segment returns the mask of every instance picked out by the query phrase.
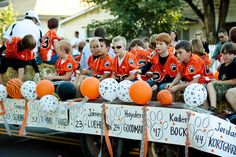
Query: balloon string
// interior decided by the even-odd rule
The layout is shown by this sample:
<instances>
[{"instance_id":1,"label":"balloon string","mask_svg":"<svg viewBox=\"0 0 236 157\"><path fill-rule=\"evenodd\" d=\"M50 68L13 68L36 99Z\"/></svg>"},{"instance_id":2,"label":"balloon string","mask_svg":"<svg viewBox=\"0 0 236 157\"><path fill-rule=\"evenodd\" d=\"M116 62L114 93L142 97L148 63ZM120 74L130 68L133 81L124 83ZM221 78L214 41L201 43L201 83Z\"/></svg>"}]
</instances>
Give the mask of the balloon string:
<instances>
[{"instance_id":1,"label":"balloon string","mask_svg":"<svg viewBox=\"0 0 236 157\"><path fill-rule=\"evenodd\" d=\"M189 157L189 152L190 140L189 133L190 135L189 130L189 122L191 114L191 112L189 111L185 112L187 113L187 133L185 147L185 157Z\"/></svg>"},{"instance_id":2,"label":"balloon string","mask_svg":"<svg viewBox=\"0 0 236 157\"><path fill-rule=\"evenodd\" d=\"M3 102L4 101L0 101L1 110L0 115L5 115L6 112L5 109Z\"/></svg>"},{"instance_id":3,"label":"balloon string","mask_svg":"<svg viewBox=\"0 0 236 157\"><path fill-rule=\"evenodd\" d=\"M6 111L4 106L3 101L0 101L1 110L2 112L1 111L0 115L2 115L2 120L3 118L4 125L6 129L7 134L10 136L12 135L12 133L9 126L7 121L5 117Z\"/></svg>"},{"instance_id":4,"label":"balloon string","mask_svg":"<svg viewBox=\"0 0 236 157\"><path fill-rule=\"evenodd\" d=\"M29 102L26 98L25 102L25 106L24 119L22 123L22 125L19 131L19 135L21 136L25 136L26 134L26 130L25 130L28 118L28 113L29 115L28 109L29 111L28 106L28 102Z\"/></svg>"},{"instance_id":5,"label":"balloon string","mask_svg":"<svg viewBox=\"0 0 236 157\"><path fill-rule=\"evenodd\" d=\"M110 157L113 157L113 151L111 143L109 138L109 134L106 124L107 126L106 121L106 108L104 103L102 106L102 114L103 120L102 124L103 122L103 127L105 138L105 140L107 147Z\"/></svg>"},{"instance_id":6,"label":"balloon string","mask_svg":"<svg viewBox=\"0 0 236 157\"><path fill-rule=\"evenodd\" d=\"M141 143L140 153L140 157L145 157L147 156L148 146L148 136L147 121L147 106L144 106L143 109L143 122L142 120L143 124L143 131Z\"/></svg>"}]
</instances>

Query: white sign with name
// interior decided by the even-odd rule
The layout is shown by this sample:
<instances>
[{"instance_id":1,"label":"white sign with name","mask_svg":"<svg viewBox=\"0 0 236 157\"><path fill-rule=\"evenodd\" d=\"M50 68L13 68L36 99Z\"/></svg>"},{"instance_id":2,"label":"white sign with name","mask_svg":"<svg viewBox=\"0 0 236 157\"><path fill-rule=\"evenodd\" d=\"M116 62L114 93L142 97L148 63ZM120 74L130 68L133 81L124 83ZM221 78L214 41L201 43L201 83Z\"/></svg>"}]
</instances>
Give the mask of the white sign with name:
<instances>
[{"instance_id":1,"label":"white sign with name","mask_svg":"<svg viewBox=\"0 0 236 157\"><path fill-rule=\"evenodd\" d=\"M147 116L148 138L149 141L181 145L185 145L187 135L189 136L190 146L199 150L218 155L230 157L236 156L236 126L220 118L207 114L202 114L188 110L182 109L159 107L147 107ZM60 102L58 109L52 113L47 113L43 112L38 100L29 102L29 114L27 126L40 127L44 127L54 129L60 131L90 134L97 135L101 135L102 131L102 103L92 103L88 102L83 105L79 103L74 103L74 106L68 110L64 107L68 102ZM109 131L109 136L132 139L141 140L143 131L143 106L112 104L105 104L106 120ZM6 109L6 118L9 124L21 124L24 118L25 100L8 99L4 102ZM187 116L188 111L190 114L190 118L188 123ZM0 123L4 123L1 117L0 119Z\"/></svg>"}]
</instances>

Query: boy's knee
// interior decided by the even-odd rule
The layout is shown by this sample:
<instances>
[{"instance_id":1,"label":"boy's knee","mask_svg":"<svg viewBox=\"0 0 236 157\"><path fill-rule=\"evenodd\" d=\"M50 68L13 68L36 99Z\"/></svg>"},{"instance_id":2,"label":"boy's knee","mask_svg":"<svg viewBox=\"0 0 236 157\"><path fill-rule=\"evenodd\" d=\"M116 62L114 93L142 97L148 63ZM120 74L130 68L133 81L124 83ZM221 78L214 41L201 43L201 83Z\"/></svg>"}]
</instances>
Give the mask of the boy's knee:
<instances>
[{"instance_id":1,"label":"boy's knee","mask_svg":"<svg viewBox=\"0 0 236 157\"><path fill-rule=\"evenodd\" d=\"M226 92L225 96L228 101L232 101L233 98L236 98L236 88L232 88L230 89Z\"/></svg>"}]
</instances>

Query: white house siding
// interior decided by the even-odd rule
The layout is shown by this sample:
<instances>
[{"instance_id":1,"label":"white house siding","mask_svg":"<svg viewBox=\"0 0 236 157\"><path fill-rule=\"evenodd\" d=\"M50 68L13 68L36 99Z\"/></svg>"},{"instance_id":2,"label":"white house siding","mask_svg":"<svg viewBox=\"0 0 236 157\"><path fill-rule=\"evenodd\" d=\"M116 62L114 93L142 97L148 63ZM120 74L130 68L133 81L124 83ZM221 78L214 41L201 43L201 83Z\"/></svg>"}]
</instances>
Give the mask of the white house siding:
<instances>
[{"instance_id":1,"label":"white house siding","mask_svg":"<svg viewBox=\"0 0 236 157\"><path fill-rule=\"evenodd\" d=\"M114 16L110 15L110 13L102 9L96 8L98 9L95 9L80 15L72 19L65 22L62 22L61 25L60 25L63 32L63 35L65 38L70 40L73 39L75 30L80 32L80 38L85 39L87 38L87 28L86 30L87 25L92 23L94 20L98 20L100 21L108 19L114 19Z\"/></svg>"}]
</instances>

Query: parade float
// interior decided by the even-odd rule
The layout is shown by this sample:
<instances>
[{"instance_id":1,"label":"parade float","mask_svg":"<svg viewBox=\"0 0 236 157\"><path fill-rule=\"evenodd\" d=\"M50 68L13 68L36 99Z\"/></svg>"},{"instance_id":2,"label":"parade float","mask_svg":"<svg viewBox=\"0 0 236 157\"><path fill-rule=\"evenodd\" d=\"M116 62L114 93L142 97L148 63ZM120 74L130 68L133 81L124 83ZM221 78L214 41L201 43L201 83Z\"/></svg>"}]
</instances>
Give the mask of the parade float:
<instances>
[{"instance_id":1,"label":"parade float","mask_svg":"<svg viewBox=\"0 0 236 157\"><path fill-rule=\"evenodd\" d=\"M159 92L156 96L159 101L151 101L153 94L151 88L146 82L142 81L130 82L132 81L124 81L117 83L113 78L106 79L101 82L94 78L87 78L82 82L80 90L83 96L82 98L72 99L69 96L73 95L73 86L68 87L68 83L61 84L60 91L56 90L59 96L55 95L51 81L42 80L37 83L30 81L21 82L16 79L10 79L5 86L1 84L0 91L1 112L0 123L4 124L7 134L12 135L9 125L20 125L19 132L19 136L26 136L28 127L47 128L62 132L78 133L81 146L86 153L86 156L106 156L123 156L122 151L127 147L124 141L131 140L139 141L139 145L140 156L152 156L161 152L161 145L174 146L175 154L177 156L188 156L190 147L200 151L220 156L232 157L236 155L236 125L214 115L210 112L200 107L207 98L207 93L204 87L199 84L193 84L187 87L183 94L184 103L173 102L172 97L166 90ZM181 155L178 151L177 146L184 148ZM71 93L67 94L69 88ZM100 144L94 144L96 142Z\"/></svg>"}]
</instances>

